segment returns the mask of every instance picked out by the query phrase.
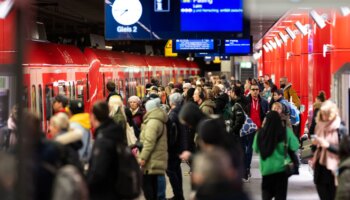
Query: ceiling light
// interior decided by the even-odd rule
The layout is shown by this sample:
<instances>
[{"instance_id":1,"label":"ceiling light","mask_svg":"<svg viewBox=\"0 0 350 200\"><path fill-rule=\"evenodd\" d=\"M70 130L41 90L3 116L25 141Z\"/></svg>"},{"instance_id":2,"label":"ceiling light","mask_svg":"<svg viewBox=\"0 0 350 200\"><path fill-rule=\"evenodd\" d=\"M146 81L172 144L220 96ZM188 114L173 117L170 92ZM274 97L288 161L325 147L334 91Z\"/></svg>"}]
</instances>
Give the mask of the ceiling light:
<instances>
[{"instance_id":1,"label":"ceiling light","mask_svg":"<svg viewBox=\"0 0 350 200\"><path fill-rule=\"evenodd\" d=\"M285 29L291 39L294 40L296 37L295 33L288 27Z\"/></svg>"},{"instance_id":2,"label":"ceiling light","mask_svg":"<svg viewBox=\"0 0 350 200\"><path fill-rule=\"evenodd\" d=\"M266 43L266 45L271 52L273 49L273 47L268 43Z\"/></svg>"},{"instance_id":3,"label":"ceiling light","mask_svg":"<svg viewBox=\"0 0 350 200\"><path fill-rule=\"evenodd\" d=\"M350 11L349 7L341 7L340 9L343 16L346 16L350 14Z\"/></svg>"},{"instance_id":4,"label":"ceiling light","mask_svg":"<svg viewBox=\"0 0 350 200\"><path fill-rule=\"evenodd\" d=\"M295 25L302 34L303 36L304 34L304 36L308 34L308 29L306 25L305 26L300 23L300 21L297 21L295 24Z\"/></svg>"},{"instance_id":5,"label":"ceiling light","mask_svg":"<svg viewBox=\"0 0 350 200\"><path fill-rule=\"evenodd\" d=\"M263 47L266 53L270 52L269 51L268 47L265 45L263 45Z\"/></svg>"},{"instance_id":6,"label":"ceiling light","mask_svg":"<svg viewBox=\"0 0 350 200\"><path fill-rule=\"evenodd\" d=\"M276 43L280 48L281 46L281 42L277 37L276 35L274 38L274 39Z\"/></svg>"},{"instance_id":7,"label":"ceiling light","mask_svg":"<svg viewBox=\"0 0 350 200\"><path fill-rule=\"evenodd\" d=\"M279 35L281 38L283 42L283 43L287 43L288 39L288 36L284 35L281 31L279 34Z\"/></svg>"},{"instance_id":8,"label":"ceiling light","mask_svg":"<svg viewBox=\"0 0 350 200\"><path fill-rule=\"evenodd\" d=\"M271 40L269 42L274 49L277 49L277 47L276 43Z\"/></svg>"},{"instance_id":9,"label":"ceiling light","mask_svg":"<svg viewBox=\"0 0 350 200\"><path fill-rule=\"evenodd\" d=\"M321 16L314 10L313 9L310 13L310 14L312 18L318 26L318 27L322 29L326 26L325 19Z\"/></svg>"}]
</instances>

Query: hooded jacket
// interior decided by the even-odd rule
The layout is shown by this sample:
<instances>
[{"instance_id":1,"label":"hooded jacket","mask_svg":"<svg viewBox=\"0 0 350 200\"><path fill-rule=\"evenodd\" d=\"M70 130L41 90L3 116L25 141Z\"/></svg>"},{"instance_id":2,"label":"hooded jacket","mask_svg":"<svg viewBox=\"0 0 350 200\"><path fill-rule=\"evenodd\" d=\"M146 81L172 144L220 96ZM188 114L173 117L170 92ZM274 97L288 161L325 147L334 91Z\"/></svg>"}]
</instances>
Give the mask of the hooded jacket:
<instances>
[{"instance_id":1,"label":"hooded jacket","mask_svg":"<svg viewBox=\"0 0 350 200\"><path fill-rule=\"evenodd\" d=\"M92 147L91 140L92 140L90 130L91 129L90 116L88 113L80 113L73 115L70 119L70 126L72 129L76 129L81 131L82 133L82 138L81 140L83 145L81 149L80 147L79 153L79 156L81 160L86 161L88 161L91 155L91 151Z\"/></svg>"},{"instance_id":2,"label":"hooded jacket","mask_svg":"<svg viewBox=\"0 0 350 200\"><path fill-rule=\"evenodd\" d=\"M157 107L147 112L144 116L143 123L141 127L140 140L143 145L143 147L139 156L139 159L147 161L144 167L144 174L164 174L167 167L168 158L167 137L167 132L166 123L168 119L167 115L162 109Z\"/></svg>"},{"instance_id":3,"label":"hooded jacket","mask_svg":"<svg viewBox=\"0 0 350 200\"><path fill-rule=\"evenodd\" d=\"M284 98L288 101L290 101L291 96L292 98L292 100L295 106L299 109L300 109L300 100L295 90L292 87L292 85L293 84L289 83L284 87L283 92L284 90Z\"/></svg>"},{"instance_id":4,"label":"hooded jacket","mask_svg":"<svg viewBox=\"0 0 350 200\"><path fill-rule=\"evenodd\" d=\"M214 114L215 106L216 108L215 102L211 101L213 100L208 99L204 101L199 105L199 109L204 113L207 115L209 115Z\"/></svg>"},{"instance_id":5,"label":"hooded jacket","mask_svg":"<svg viewBox=\"0 0 350 200\"><path fill-rule=\"evenodd\" d=\"M335 200L346 200L350 199L350 158L348 158L341 162L338 170L339 171L338 180L338 186L337 188Z\"/></svg>"},{"instance_id":6,"label":"hooded jacket","mask_svg":"<svg viewBox=\"0 0 350 200\"><path fill-rule=\"evenodd\" d=\"M244 107L244 103L243 99L239 98L233 101L232 102L233 105L232 108L233 113L232 118L232 133L237 136L240 136L240 130L242 127L245 121L245 114L243 109Z\"/></svg>"}]
</instances>

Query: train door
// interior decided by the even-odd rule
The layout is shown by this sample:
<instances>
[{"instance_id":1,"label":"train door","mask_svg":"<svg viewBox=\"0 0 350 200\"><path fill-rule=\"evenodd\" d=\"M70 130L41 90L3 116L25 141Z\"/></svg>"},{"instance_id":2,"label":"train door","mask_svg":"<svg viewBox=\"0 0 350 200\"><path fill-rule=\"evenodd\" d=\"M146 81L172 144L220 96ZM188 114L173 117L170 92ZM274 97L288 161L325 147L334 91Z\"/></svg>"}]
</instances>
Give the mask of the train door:
<instances>
[{"instance_id":1,"label":"train door","mask_svg":"<svg viewBox=\"0 0 350 200\"><path fill-rule=\"evenodd\" d=\"M332 95L331 95L333 99L336 103L339 109L341 119L345 122L346 126L349 128L350 121L349 112L350 114L350 109L349 105L350 101L350 63L347 63L334 74L333 78L332 91Z\"/></svg>"},{"instance_id":2,"label":"train door","mask_svg":"<svg viewBox=\"0 0 350 200\"><path fill-rule=\"evenodd\" d=\"M42 73L41 69L37 69L30 69L30 93L29 91L30 97L30 108L33 112L37 113L40 118L42 119L44 118L43 113L43 88L42 81L43 83ZM42 126L45 127L44 120Z\"/></svg>"}]
</instances>

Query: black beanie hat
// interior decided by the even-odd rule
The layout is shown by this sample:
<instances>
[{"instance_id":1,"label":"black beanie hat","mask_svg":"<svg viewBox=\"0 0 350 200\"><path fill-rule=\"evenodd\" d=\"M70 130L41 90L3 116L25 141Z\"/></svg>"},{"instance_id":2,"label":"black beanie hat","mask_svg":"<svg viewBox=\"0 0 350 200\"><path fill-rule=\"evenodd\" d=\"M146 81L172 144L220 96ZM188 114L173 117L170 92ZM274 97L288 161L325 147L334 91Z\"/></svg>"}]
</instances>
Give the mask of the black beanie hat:
<instances>
[{"instance_id":1,"label":"black beanie hat","mask_svg":"<svg viewBox=\"0 0 350 200\"><path fill-rule=\"evenodd\" d=\"M69 109L73 115L74 114L83 113L84 111L84 105L82 101L78 100L71 100L69 104Z\"/></svg>"},{"instance_id":2,"label":"black beanie hat","mask_svg":"<svg viewBox=\"0 0 350 200\"><path fill-rule=\"evenodd\" d=\"M183 105L179 113L179 119L184 122L191 127L196 129L199 122L207 117L205 115L199 108L198 105L197 105L193 103L187 103Z\"/></svg>"},{"instance_id":3,"label":"black beanie hat","mask_svg":"<svg viewBox=\"0 0 350 200\"><path fill-rule=\"evenodd\" d=\"M201 121L198 126L198 134L200 139L204 141L203 142L208 144L219 145L224 143L225 141L225 133L226 135L225 124L223 123L223 119L217 118L215 119L206 119Z\"/></svg>"}]
</instances>

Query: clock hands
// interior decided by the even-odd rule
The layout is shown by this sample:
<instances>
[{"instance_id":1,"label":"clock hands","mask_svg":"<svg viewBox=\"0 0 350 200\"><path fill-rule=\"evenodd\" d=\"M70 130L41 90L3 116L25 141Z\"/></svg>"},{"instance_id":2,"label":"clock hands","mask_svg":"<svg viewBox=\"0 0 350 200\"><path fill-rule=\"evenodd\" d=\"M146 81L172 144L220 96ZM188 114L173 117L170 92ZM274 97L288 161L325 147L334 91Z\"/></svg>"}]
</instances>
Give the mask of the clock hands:
<instances>
[{"instance_id":1,"label":"clock hands","mask_svg":"<svg viewBox=\"0 0 350 200\"><path fill-rule=\"evenodd\" d=\"M128 9L126 9L119 15L121 16L125 14L127 11L128 13Z\"/></svg>"}]
</instances>

